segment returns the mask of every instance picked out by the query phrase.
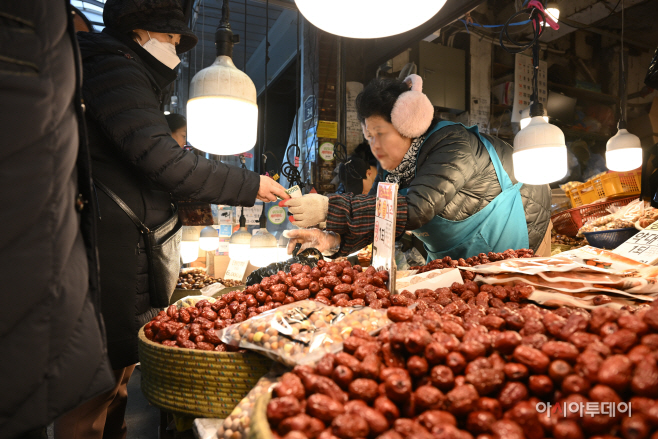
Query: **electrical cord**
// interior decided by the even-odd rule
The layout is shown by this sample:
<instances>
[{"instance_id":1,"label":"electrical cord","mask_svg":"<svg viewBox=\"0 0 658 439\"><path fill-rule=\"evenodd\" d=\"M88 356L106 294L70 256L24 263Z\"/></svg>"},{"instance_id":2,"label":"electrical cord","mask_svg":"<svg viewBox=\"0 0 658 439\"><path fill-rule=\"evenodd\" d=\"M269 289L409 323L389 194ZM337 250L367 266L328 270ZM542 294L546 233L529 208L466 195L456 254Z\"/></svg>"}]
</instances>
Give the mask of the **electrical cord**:
<instances>
[{"instance_id":1,"label":"electrical cord","mask_svg":"<svg viewBox=\"0 0 658 439\"><path fill-rule=\"evenodd\" d=\"M295 165L295 158L299 159L301 155L301 148L296 144L291 144L288 148L283 162L281 166L280 171L281 176L285 177L289 184L289 188L296 185L303 189L305 185L302 179L302 177L298 169ZM290 159L290 150L294 151L294 157L292 161Z\"/></svg>"},{"instance_id":2,"label":"electrical cord","mask_svg":"<svg viewBox=\"0 0 658 439\"><path fill-rule=\"evenodd\" d=\"M500 46L507 52L513 54L521 53L537 44L542 33L544 28L542 22L546 20L544 13L536 8L526 8L515 13L507 20L500 32L499 39ZM529 43L525 44L514 39L509 32L509 27L512 21L522 15L528 15L533 25L533 38ZM505 41L519 47L515 48L511 48L505 44Z\"/></svg>"}]
</instances>

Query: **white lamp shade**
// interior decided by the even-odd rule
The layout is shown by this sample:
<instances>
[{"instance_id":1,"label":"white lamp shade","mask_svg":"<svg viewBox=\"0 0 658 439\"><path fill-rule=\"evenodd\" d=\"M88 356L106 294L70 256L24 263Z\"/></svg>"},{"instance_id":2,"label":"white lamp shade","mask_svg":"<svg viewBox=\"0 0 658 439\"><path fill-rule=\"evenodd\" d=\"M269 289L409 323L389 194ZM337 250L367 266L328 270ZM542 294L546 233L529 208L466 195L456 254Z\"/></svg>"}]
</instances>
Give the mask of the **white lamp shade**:
<instances>
[{"instance_id":1,"label":"white lamp shade","mask_svg":"<svg viewBox=\"0 0 658 439\"><path fill-rule=\"evenodd\" d=\"M378 38L399 34L415 28L432 18L444 5L447 0L408 0L403 3L392 0L295 0L296 5L305 18L317 27L327 32L341 36L355 38Z\"/></svg>"},{"instance_id":2,"label":"white lamp shade","mask_svg":"<svg viewBox=\"0 0 658 439\"><path fill-rule=\"evenodd\" d=\"M216 250L219 246L219 237L217 229L210 226L208 226L201 230L199 241L199 246L202 250L207 251L211 251Z\"/></svg>"},{"instance_id":3,"label":"white lamp shade","mask_svg":"<svg viewBox=\"0 0 658 439\"><path fill-rule=\"evenodd\" d=\"M195 261L199 256L199 241L181 241L181 257L183 263L190 263Z\"/></svg>"},{"instance_id":4,"label":"white lamp shade","mask_svg":"<svg viewBox=\"0 0 658 439\"><path fill-rule=\"evenodd\" d=\"M525 128L529 124L531 120L530 113L530 107L526 107L521 113L522 118L519 123L520 123L520 128L521 130ZM548 124L549 120L546 108L544 108L544 115L543 117L544 119Z\"/></svg>"},{"instance_id":5,"label":"white lamp shade","mask_svg":"<svg viewBox=\"0 0 658 439\"><path fill-rule=\"evenodd\" d=\"M268 232L266 228L262 228L257 232L255 233L251 239L250 261L253 266L262 267L278 261L278 243L276 238L272 234Z\"/></svg>"},{"instance_id":6,"label":"white lamp shade","mask_svg":"<svg viewBox=\"0 0 658 439\"><path fill-rule=\"evenodd\" d=\"M256 142L258 118L257 96L254 84L246 74L235 67L230 56L219 56L211 66L202 70L195 75L190 84L190 98L187 104L188 141L197 149L216 155L227 155L238 154L252 149Z\"/></svg>"},{"instance_id":7,"label":"white lamp shade","mask_svg":"<svg viewBox=\"0 0 658 439\"><path fill-rule=\"evenodd\" d=\"M625 129L619 129L617 134L608 140L606 148L606 164L608 169L619 172L624 172L636 169L642 165L642 153L641 142L638 136L631 134Z\"/></svg>"},{"instance_id":8,"label":"white lamp shade","mask_svg":"<svg viewBox=\"0 0 658 439\"><path fill-rule=\"evenodd\" d=\"M200 236L198 231L196 227L192 226L183 226L182 230L181 247L180 249L181 253L182 263L189 263L195 261L199 256L199 242Z\"/></svg>"},{"instance_id":9,"label":"white lamp shade","mask_svg":"<svg viewBox=\"0 0 658 439\"><path fill-rule=\"evenodd\" d=\"M229 258L239 261L248 261L250 257L250 242L252 237L245 227L243 227L237 232L232 235L229 241Z\"/></svg>"},{"instance_id":10,"label":"white lamp shade","mask_svg":"<svg viewBox=\"0 0 658 439\"><path fill-rule=\"evenodd\" d=\"M559 180L565 176L568 170L567 157L567 151L563 132L557 127L548 123L540 116L534 116L526 128L522 129L516 136L514 140L514 146L513 161L515 178L522 183L534 185L547 184Z\"/></svg>"},{"instance_id":11,"label":"white lamp shade","mask_svg":"<svg viewBox=\"0 0 658 439\"><path fill-rule=\"evenodd\" d=\"M523 129L528 126L529 122L530 124L531 118L529 116L522 118L520 121L520 128ZM543 118L548 124L549 120L548 116L543 116Z\"/></svg>"}]
</instances>

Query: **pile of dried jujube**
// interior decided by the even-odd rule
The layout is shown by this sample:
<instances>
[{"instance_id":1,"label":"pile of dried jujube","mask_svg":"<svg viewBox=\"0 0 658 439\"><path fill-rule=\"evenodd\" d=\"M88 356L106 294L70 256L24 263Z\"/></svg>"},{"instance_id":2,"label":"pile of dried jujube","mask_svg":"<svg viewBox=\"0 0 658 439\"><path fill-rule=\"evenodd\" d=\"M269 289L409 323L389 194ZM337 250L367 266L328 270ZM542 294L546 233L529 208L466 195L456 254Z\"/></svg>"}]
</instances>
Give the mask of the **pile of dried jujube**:
<instances>
[{"instance_id":1,"label":"pile of dried jujube","mask_svg":"<svg viewBox=\"0 0 658 439\"><path fill-rule=\"evenodd\" d=\"M290 273L281 272L263 279L260 283L247 287L245 291L232 291L221 296L213 304L207 300L202 300L192 307L188 307L178 310L176 306L170 306L167 311L162 311L144 327L145 336L150 340L166 345L195 349L224 351L228 348L221 342L215 331L276 308L282 305L308 299L329 305L344 306L367 305L375 309L386 308L392 305L407 305L407 298L391 296L386 286L389 274L385 271L377 271L369 266L365 271L358 265L353 266L347 261L339 263L320 261L315 269L307 265L292 264Z\"/></svg>"},{"instance_id":2,"label":"pile of dried jujube","mask_svg":"<svg viewBox=\"0 0 658 439\"><path fill-rule=\"evenodd\" d=\"M565 439L622 437L628 439L658 438L658 305L619 310L600 308L591 311L566 308L548 310L523 302L528 293L526 286L480 286L468 281L463 285L454 284L452 289L422 290L402 293L416 308L390 307L387 316L395 322L375 337L356 329L344 344L344 352L324 356L315 367L299 366L284 376L274 391L266 412L275 438L294 439L345 439L368 438L395 439L538 439L549 437ZM601 413L601 402L614 403L620 410L614 415ZM629 403L632 416L620 412L624 402Z\"/></svg>"},{"instance_id":3,"label":"pile of dried jujube","mask_svg":"<svg viewBox=\"0 0 658 439\"><path fill-rule=\"evenodd\" d=\"M534 251L530 249L524 249L514 250L510 249L501 253L489 252L488 254L482 253L476 256L470 257L466 259L460 258L456 260L448 256L441 259L436 259L423 266L414 266L410 268L416 270L420 273L438 269L462 267L471 267L507 259L518 258L530 258L534 257ZM465 271L461 271L462 277L466 280L473 280L475 275L471 272Z\"/></svg>"}]
</instances>

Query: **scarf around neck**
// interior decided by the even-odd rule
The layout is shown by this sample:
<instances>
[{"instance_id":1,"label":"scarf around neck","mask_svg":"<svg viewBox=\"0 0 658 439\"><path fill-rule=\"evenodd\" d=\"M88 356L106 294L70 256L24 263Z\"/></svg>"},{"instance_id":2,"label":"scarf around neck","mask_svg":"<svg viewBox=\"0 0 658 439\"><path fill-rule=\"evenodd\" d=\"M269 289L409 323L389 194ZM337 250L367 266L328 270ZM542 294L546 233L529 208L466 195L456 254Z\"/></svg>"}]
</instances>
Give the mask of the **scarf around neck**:
<instances>
[{"instance_id":1,"label":"scarf around neck","mask_svg":"<svg viewBox=\"0 0 658 439\"><path fill-rule=\"evenodd\" d=\"M415 175L418 153L424 141L425 137L426 136L422 135L414 139L413 139L410 147L399 165L386 176L386 181L390 183L396 183L400 187L406 184L413 179Z\"/></svg>"}]
</instances>

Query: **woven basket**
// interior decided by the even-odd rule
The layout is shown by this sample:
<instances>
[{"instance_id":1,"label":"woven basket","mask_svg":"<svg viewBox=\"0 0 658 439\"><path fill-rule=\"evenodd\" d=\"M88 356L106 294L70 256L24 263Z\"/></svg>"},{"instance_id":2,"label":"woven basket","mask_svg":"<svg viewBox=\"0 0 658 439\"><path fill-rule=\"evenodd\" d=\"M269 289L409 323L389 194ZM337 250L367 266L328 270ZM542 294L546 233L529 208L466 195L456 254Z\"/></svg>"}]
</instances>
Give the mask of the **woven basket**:
<instances>
[{"instance_id":1,"label":"woven basket","mask_svg":"<svg viewBox=\"0 0 658 439\"><path fill-rule=\"evenodd\" d=\"M141 383L142 391L151 404L166 411L198 417L226 418L249 391L270 368L272 361L262 356L252 353L235 353L195 350L164 346L146 339L142 328L139 332L139 353L142 377Z\"/></svg>"}]
</instances>

